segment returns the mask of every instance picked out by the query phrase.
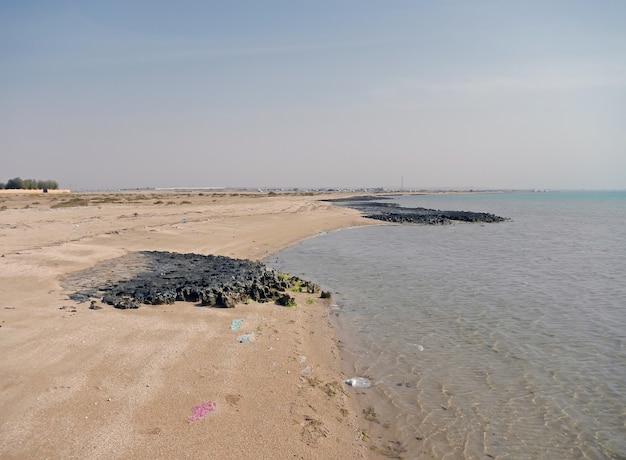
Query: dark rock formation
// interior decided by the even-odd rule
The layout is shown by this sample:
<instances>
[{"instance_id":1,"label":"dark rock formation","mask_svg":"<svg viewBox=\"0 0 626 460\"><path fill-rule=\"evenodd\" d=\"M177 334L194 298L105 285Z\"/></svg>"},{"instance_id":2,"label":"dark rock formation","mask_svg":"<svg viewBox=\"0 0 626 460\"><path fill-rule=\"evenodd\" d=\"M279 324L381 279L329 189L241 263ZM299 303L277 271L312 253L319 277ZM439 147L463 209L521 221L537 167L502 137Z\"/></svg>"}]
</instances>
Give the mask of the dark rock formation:
<instances>
[{"instance_id":1,"label":"dark rock formation","mask_svg":"<svg viewBox=\"0 0 626 460\"><path fill-rule=\"evenodd\" d=\"M423 208L419 207L415 208L406 208L402 207L396 203L388 203L373 200L385 200L389 197L364 196L358 197L334 199L325 200L343 206L358 210L363 213L364 217L375 219L388 222L401 223L414 223L436 225L449 224L453 222L479 222L490 223L506 221L507 219L493 214L467 211L445 211Z\"/></svg>"},{"instance_id":2,"label":"dark rock formation","mask_svg":"<svg viewBox=\"0 0 626 460\"><path fill-rule=\"evenodd\" d=\"M205 306L219 306L233 308L236 304L251 301L263 302L284 300L286 289L314 293L319 292L319 285L291 276L279 273L258 262L221 256L149 251L143 251L102 263L92 269L69 276L64 280L66 288L74 291L69 298L80 302L101 297L103 302L121 309L137 308L142 304L160 305L181 301L195 302Z\"/></svg>"},{"instance_id":3,"label":"dark rock formation","mask_svg":"<svg viewBox=\"0 0 626 460\"><path fill-rule=\"evenodd\" d=\"M292 296L287 293L282 293L276 301L279 305L287 307L291 307L296 305L295 300Z\"/></svg>"}]
</instances>

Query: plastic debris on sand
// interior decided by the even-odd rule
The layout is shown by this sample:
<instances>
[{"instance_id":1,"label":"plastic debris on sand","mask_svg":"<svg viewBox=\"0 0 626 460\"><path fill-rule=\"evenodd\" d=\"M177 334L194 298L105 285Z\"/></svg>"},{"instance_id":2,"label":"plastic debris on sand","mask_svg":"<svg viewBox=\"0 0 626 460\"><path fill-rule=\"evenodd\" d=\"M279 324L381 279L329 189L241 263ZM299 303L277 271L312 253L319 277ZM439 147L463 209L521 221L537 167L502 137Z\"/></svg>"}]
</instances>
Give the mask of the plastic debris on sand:
<instances>
[{"instance_id":1,"label":"plastic debris on sand","mask_svg":"<svg viewBox=\"0 0 626 460\"><path fill-rule=\"evenodd\" d=\"M254 334L250 333L248 334L243 334L238 336L237 339L239 343L249 343L253 341L254 341Z\"/></svg>"},{"instance_id":2,"label":"plastic debris on sand","mask_svg":"<svg viewBox=\"0 0 626 460\"><path fill-rule=\"evenodd\" d=\"M202 404L197 405L192 408L193 415L189 416L188 419L189 422L199 420L205 417L209 413L215 411L216 407L216 403L212 401L209 401Z\"/></svg>"},{"instance_id":3,"label":"plastic debris on sand","mask_svg":"<svg viewBox=\"0 0 626 460\"><path fill-rule=\"evenodd\" d=\"M233 319L231 322L231 324L230 329L234 331L239 329L244 320L245 319Z\"/></svg>"},{"instance_id":4,"label":"plastic debris on sand","mask_svg":"<svg viewBox=\"0 0 626 460\"><path fill-rule=\"evenodd\" d=\"M353 387L363 388L367 388L372 386L372 384L367 378L361 377L354 377L344 381L344 383Z\"/></svg>"}]
</instances>

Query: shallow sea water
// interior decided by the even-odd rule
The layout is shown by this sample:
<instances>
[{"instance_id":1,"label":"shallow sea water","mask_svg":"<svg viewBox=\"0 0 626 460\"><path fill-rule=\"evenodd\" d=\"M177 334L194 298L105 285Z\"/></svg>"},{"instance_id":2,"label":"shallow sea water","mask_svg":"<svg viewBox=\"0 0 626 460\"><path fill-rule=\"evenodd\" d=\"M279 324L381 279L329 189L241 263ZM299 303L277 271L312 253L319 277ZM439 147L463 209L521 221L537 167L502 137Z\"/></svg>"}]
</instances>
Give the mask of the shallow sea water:
<instances>
[{"instance_id":1,"label":"shallow sea water","mask_svg":"<svg viewBox=\"0 0 626 460\"><path fill-rule=\"evenodd\" d=\"M375 383L366 396L377 412L384 438L400 442L403 458L521 459L626 458L626 192L556 192L548 193L524 193L404 196L393 199L402 206L489 212L508 217L511 221L495 224L459 224L443 226L387 225L349 229L321 234L274 255L266 261L272 267L316 281L332 291L345 355L349 357L355 375L368 375Z\"/></svg>"}]
</instances>

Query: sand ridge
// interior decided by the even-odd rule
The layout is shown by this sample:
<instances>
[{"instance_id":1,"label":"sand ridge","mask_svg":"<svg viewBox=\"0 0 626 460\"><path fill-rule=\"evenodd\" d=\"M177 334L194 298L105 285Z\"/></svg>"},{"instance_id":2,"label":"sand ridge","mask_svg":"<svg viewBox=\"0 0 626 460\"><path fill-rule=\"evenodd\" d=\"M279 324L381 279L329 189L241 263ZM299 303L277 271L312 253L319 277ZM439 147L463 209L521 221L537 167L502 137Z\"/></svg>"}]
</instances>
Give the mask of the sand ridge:
<instances>
[{"instance_id":1,"label":"sand ridge","mask_svg":"<svg viewBox=\"0 0 626 460\"><path fill-rule=\"evenodd\" d=\"M298 308L283 308L270 303L241 305L233 309L201 308L187 302L122 311L104 305L102 310L89 310L89 304L71 302L59 282L62 276L132 251L157 250L223 255L256 260L300 240L333 229L370 223L355 211L319 201L320 196L145 191L120 193L10 196L3 201L0 216L0 348L4 357L0 364L0 458L14 458L363 458L369 454L361 438L358 417L339 371L339 355L327 303L311 294L297 294ZM210 401L216 403L216 410L200 420L188 422L192 407ZM252 337L251 343L239 343L236 338L245 333ZM244 319L239 330L231 330L232 319ZM87 205L73 206L71 200L86 200Z\"/></svg>"}]
</instances>

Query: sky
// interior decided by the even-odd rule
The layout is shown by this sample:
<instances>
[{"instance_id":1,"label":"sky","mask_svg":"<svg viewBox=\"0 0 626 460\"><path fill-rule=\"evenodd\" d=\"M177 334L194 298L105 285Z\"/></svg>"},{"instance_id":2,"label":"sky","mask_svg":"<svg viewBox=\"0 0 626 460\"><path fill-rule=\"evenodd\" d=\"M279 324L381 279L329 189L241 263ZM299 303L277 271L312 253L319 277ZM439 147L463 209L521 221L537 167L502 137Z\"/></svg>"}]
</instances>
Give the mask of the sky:
<instances>
[{"instance_id":1,"label":"sky","mask_svg":"<svg viewBox=\"0 0 626 460\"><path fill-rule=\"evenodd\" d=\"M62 188L81 190L176 187L347 188L626 189L626 2L621 0L482 0L438 1L404 0L166 1L53 1L1 0L0 5L0 183L12 178L56 180Z\"/></svg>"}]
</instances>

